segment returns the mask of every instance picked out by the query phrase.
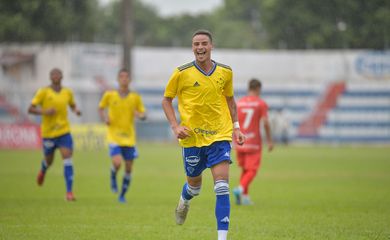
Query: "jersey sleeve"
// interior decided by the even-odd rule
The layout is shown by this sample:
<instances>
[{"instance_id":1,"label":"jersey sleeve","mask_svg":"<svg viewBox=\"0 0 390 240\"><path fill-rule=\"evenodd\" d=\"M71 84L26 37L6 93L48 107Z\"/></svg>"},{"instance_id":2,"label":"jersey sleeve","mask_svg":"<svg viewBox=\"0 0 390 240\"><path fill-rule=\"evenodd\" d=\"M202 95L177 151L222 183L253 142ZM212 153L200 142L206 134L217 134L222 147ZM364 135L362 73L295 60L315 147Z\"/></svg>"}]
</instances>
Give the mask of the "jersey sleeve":
<instances>
[{"instance_id":1,"label":"jersey sleeve","mask_svg":"<svg viewBox=\"0 0 390 240\"><path fill-rule=\"evenodd\" d=\"M68 89L69 95L69 106L74 106L75 105L75 101L73 91L70 89Z\"/></svg>"},{"instance_id":2,"label":"jersey sleeve","mask_svg":"<svg viewBox=\"0 0 390 240\"><path fill-rule=\"evenodd\" d=\"M141 96L137 94L137 101L136 110L141 113L143 113L147 110L146 109L143 103L142 98Z\"/></svg>"},{"instance_id":3,"label":"jersey sleeve","mask_svg":"<svg viewBox=\"0 0 390 240\"><path fill-rule=\"evenodd\" d=\"M107 92L105 92L100 102L99 103L99 108L104 108L108 107L109 93Z\"/></svg>"},{"instance_id":4,"label":"jersey sleeve","mask_svg":"<svg viewBox=\"0 0 390 240\"><path fill-rule=\"evenodd\" d=\"M233 74L231 70L227 70L226 73L226 82L224 87L224 91L223 92L224 96L228 97L232 97L234 95L233 86Z\"/></svg>"},{"instance_id":5,"label":"jersey sleeve","mask_svg":"<svg viewBox=\"0 0 390 240\"><path fill-rule=\"evenodd\" d=\"M38 90L34 96L31 102L31 104L35 106L37 105L41 105L43 101L44 97L46 93L46 91L42 88L40 89L38 89Z\"/></svg>"},{"instance_id":6,"label":"jersey sleeve","mask_svg":"<svg viewBox=\"0 0 390 240\"><path fill-rule=\"evenodd\" d=\"M168 82L168 83L165 89L164 96L164 97L175 98L177 93L178 87L178 81L180 77L180 73L179 69L175 69L175 70Z\"/></svg>"}]
</instances>

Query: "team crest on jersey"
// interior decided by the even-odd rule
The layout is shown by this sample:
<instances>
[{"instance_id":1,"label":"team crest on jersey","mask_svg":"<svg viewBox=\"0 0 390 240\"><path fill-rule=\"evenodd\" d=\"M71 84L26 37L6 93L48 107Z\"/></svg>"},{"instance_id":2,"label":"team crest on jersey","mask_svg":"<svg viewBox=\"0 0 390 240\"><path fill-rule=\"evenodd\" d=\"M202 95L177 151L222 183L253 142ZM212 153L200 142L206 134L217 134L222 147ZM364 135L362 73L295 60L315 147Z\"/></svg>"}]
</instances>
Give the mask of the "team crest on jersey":
<instances>
[{"instance_id":1,"label":"team crest on jersey","mask_svg":"<svg viewBox=\"0 0 390 240\"><path fill-rule=\"evenodd\" d=\"M194 87L199 87L201 85L197 82L199 81L196 81L193 86Z\"/></svg>"},{"instance_id":2,"label":"team crest on jersey","mask_svg":"<svg viewBox=\"0 0 390 240\"><path fill-rule=\"evenodd\" d=\"M221 90L223 89L225 84L225 80L224 79L220 77L217 81L216 81Z\"/></svg>"},{"instance_id":3,"label":"team crest on jersey","mask_svg":"<svg viewBox=\"0 0 390 240\"><path fill-rule=\"evenodd\" d=\"M185 159L186 163L190 166L195 166L199 163L200 159L199 156L187 156Z\"/></svg>"},{"instance_id":4,"label":"team crest on jersey","mask_svg":"<svg viewBox=\"0 0 390 240\"><path fill-rule=\"evenodd\" d=\"M192 167L187 167L187 171L191 174L193 173L195 169Z\"/></svg>"}]
</instances>

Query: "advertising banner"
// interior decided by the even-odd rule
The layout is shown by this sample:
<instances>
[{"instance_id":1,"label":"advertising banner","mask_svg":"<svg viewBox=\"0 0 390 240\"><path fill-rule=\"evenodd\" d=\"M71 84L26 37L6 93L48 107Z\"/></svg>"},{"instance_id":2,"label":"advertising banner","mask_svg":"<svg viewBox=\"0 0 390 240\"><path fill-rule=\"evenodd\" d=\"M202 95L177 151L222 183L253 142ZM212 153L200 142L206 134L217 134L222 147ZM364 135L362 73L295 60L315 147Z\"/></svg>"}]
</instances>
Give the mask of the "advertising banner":
<instances>
[{"instance_id":1,"label":"advertising banner","mask_svg":"<svg viewBox=\"0 0 390 240\"><path fill-rule=\"evenodd\" d=\"M0 124L0 149L37 149L41 148L41 144L40 129L39 125L31 124Z\"/></svg>"},{"instance_id":2,"label":"advertising banner","mask_svg":"<svg viewBox=\"0 0 390 240\"><path fill-rule=\"evenodd\" d=\"M105 149L107 145L106 142L106 126L102 124L72 124L71 128L71 132L73 137L74 145L77 150L96 150Z\"/></svg>"},{"instance_id":3,"label":"advertising banner","mask_svg":"<svg viewBox=\"0 0 390 240\"><path fill-rule=\"evenodd\" d=\"M0 149L41 149L42 143L40 132L40 126L36 124L0 124ZM71 133L73 138L75 150L97 150L106 148L106 129L105 125L101 124L75 124L71 126Z\"/></svg>"}]
</instances>

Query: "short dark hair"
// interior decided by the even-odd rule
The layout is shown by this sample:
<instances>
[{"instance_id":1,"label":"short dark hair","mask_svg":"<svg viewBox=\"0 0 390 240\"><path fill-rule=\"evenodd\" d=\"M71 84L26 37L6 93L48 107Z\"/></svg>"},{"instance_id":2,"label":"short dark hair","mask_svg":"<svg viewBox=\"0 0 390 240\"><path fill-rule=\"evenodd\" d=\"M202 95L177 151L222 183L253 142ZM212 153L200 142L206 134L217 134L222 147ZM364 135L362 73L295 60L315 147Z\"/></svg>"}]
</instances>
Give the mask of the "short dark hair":
<instances>
[{"instance_id":1,"label":"short dark hair","mask_svg":"<svg viewBox=\"0 0 390 240\"><path fill-rule=\"evenodd\" d=\"M248 89L251 90L255 90L259 89L261 90L262 85L261 81L255 78L252 78L249 82Z\"/></svg>"},{"instance_id":2,"label":"short dark hair","mask_svg":"<svg viewBox=\"0 0 390 240\"><path fill-rule=\"evenodd\" d=\"M210 31L204 29L200 29L198 30L197 30L193 33L192 38L198 35L207 35L209 38L211 43L212 41L212 35Z\"/></svg>"},{"instance_id":3,"label":"short dark hair","mask_svg":"<svg viewBox=\"0 0 390 240\"><path fill-rule=\"evenodd\" d=\"M126 68L122 68L118 71L118 75L123 72L125 72L129 74L130 74L129 70Z\"/></svg>"},{"instance_id":4,"label":"short dark hair","mask_svg":"<svg viewBox=\"0 0 390 240\"><path fill-rule=\"evenodd\" d=\"M57 68L53 68L52 70L51 68L50 74L54 74L52 73L57 72L61 74L62 76L62 72L61 69Z\"/></svg>"}]
</instances>

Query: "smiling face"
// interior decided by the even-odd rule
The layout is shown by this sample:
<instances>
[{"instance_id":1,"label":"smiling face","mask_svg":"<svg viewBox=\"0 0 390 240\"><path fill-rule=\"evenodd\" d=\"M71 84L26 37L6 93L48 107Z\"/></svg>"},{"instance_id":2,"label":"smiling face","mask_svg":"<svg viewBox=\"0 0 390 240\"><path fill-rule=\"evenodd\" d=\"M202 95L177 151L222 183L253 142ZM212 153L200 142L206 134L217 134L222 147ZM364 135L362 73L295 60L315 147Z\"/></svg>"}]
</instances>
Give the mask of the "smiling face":
<instances>
[{"instance_id":1,"label":"smiling face","mask_svg":"<svg viewBox=\"0 0 390 240\"><path fill-rule=\"evenodd\" d=\"M130 74L126 71L120 71L118 75L118 81L120 88L127 88L130 82L129 75Z\"/></svg>"},{"instance_id":2,"label":"smiling face","mask_svg":"<svg viewBox=\"0 0 390 240\"><path fill-rule=\"evenodd\" d=\"M56 85L60 85L61 83L62 78L62 74L61 70L60 70L56 68L50 71L50 79L52 83L52 84Z\"/></svg>"},{"instance_id":3,"label":"smiling face","mask_svg":"<svg viewBox=\"0 0 390 240\"><path fill-rule=\"evenodd\" d=\"M192 50L195 56L196 61L201 64L211 60L211 51L213 47L211 40L209 36L205 34L198 34L193 37L192 42Z\"/></svg>"}]
</instances>

